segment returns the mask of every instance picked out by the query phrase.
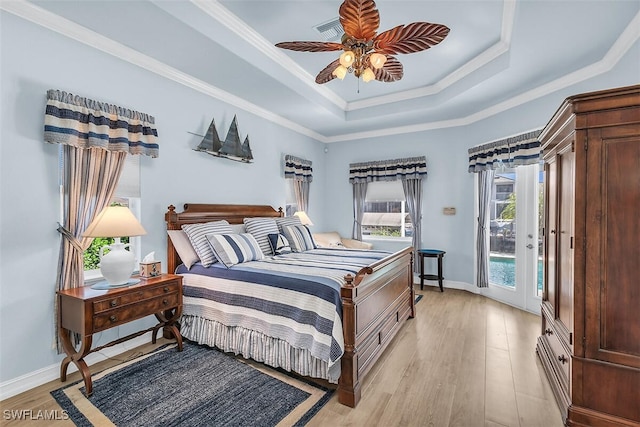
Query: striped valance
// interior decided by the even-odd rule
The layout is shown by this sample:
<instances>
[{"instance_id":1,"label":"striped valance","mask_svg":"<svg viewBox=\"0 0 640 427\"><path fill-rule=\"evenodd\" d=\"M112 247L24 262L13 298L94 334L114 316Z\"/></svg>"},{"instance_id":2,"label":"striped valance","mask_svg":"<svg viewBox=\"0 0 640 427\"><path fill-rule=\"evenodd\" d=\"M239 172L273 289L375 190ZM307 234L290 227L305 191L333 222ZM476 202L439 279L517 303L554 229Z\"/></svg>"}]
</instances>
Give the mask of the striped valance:
<instances>
[{"instance_id":1,"label":"striped valance","mask_svg":"<svg viewBox=\"0 0 640 427\"><path fill-rule=\"evenodd\" d=\"M291 155L285 155L285 165L284 172L285 178L290 179L294 179L300 181L308 182L312 182L312 162L308 160L299 158Z\"/></svg>"},{"instance_id":2,"label":"striped valance","mask_svg":"<svg viewBox=\"0 0 640 427\"><path fill-rule=\"evenodd\" d=\"M144 154L153 157L158 157L159 146L156 141L157 131L154 125L154 117L147 114L77 96L66 92L50 89L47 93L47 102L45 115L44 136L45 142L65 144L81 148L97 147L113 151L124 151L131 154Z\"/></svg>"},{"instance_id":3,"label":"striped valance","mask_svg":"<svg viewBox=\"0 0 640 427\"><path fill-rule=\"evenodd\" d=\"M387 181L406 179L420 179L427 175L426 162L426 156L418 157L358 163L349 164L350 170L349 182L353 183L364 182Z\"/></svg>"},{"instance_id":4,"label":"striped valance","mask_svg":"<svg viewBox=\"0 0 640 427\"><path fill-rule=\"evenodd\" d=\"M531 164L539 162L540 158L540 151L541 144L538 137L542 130L537 130L505 139L484 144L479 146L473 147L468 150L469 156L468 172L479 172L485 170L497 169L502 166L507 167L512 167Z\"/></svg>"}]
</instances>

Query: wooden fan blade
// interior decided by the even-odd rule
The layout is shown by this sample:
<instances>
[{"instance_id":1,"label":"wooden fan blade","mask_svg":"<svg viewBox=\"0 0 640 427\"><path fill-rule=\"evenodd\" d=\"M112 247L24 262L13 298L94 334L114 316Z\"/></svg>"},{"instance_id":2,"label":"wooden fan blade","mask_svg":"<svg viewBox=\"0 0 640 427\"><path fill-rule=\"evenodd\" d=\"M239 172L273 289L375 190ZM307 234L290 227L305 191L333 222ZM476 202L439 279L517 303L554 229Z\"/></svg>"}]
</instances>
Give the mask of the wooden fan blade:
<instances>
[{"instance_id":1,"label":"wooden fan blade","mask_svg":"<svg viewBox=\"0 0 640 427\"><path fill-rule=\"evenodd\" d=\"M384 82L394 82L400 80L403 76L403 67L401 63L394 57L387 55L387 60L382 68L378 69L372 68L374 72L376 80Z\"/></svg>"},{"instance_id":2,"label":"wooden fan blade","mask_svg":"<svg viewBox=\"0 0 640 427\"><path fill-rule=\"evenodd\" d=\"M332 62L326 67L321 71L318 74L315 80L315 82L319 84L323 84L332 80L337 77L332 72L340 65L339 58Z\"/></svg>"},{"instance_id":3,"label":"wooden fan blade","mask_svg":"<svg viewBox=\"0 0 640 427\"><path fill-rule=\"evenodd\" d=\"M292 42L284 42L278 43L274 46L281 48L295 51L314 52L332 51L341 50L345 47L339 43L325 42L303 41L294 41Z\"/></svg>"},{"instance_id":4,"label":"wooden fan blade","mask_svg":"<svg viewBox=\"0 0 640 427\"><path fill-rule=\"evenodd\" d=\"M376 35L380 22L379 13L373 0L345 0L339 8L340 22L346 34L356 39L363 40L371 40Z\"/></svg>"},{"instance_id":5,"label":"wooden fan blade","mask_svg":"<svg viewBox=\"0 0 640 427\"><path fill-rule=\"evenodd\" d=\"M406 25L401 25L379 34L374 40L373 47L377 52L385 54L406 54L421 51L429 48L441 42L449 33L450 29L443 25L424 22L416 22Z\"/></svg>"}]
</instances>

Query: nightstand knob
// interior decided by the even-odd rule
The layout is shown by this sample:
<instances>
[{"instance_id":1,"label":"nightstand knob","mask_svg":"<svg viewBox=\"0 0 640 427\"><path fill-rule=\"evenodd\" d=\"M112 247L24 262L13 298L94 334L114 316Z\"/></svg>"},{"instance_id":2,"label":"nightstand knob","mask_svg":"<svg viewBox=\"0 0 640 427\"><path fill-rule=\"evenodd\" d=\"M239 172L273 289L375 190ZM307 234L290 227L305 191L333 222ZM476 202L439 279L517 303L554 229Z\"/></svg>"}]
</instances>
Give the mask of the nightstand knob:
<instances>
[{"instance_id":1,"label":"nightstand knob","mask_svg":"<svg viewBox=\"0 0 640 427\"><path fill-rule=\"evenodd\" d=\"M169 303L167 299L163 299L163 301L162 301L164 305L168 305L168 303Z\"/></svg>"},{"instance_id":2,"label":"nightstand knob","mask_svg":"<svg viewBox=\"0 0 640 427\"><path fill-rule=\"evenodd\" d=\"M169 287L167 286L166 285L163 289L165 293L169 291Z\"/></svg>"},{"instance_id":3,"label":"nightstand knob","mask_svg":"<svg viewBox=\"0 0 640 427\"><path fill-rule=\"evenodd\" d=\"M111 322L115 322L117 321L117 317L115 315L111 315L109 318L109 319Z\"/></svg>"},{"instance_id":4,"label":"nightstand knob","mask_svg":"<svg viewBox=\"0 0 640 427\"><path fill-rule=\"evenodd\" d=\"M111 307L115 307L118 303L119 302L115 299L110 302Z\"/></svg>"},{"instance_id":5,"label":"nightstand knob","mask_svg":"<svg viewBox=\"0 0 640 427\"><path fill-rule=\"evenodd\" d=\"M544 333L547 335L552 335L553 333L553 331L551 329L547 328Z\"/></svg>"},{"instance_id":6,"label":"nightstand knob","mask_svg":"<svg viewBox=\"0 0 640 427\"><path fill-rule=\"evenodd\" d=\"M558 360L563 364L565 364L566 363L568 359L564 356L566 355L562 355L558 357Z\"/></svg>"}]
</instances>

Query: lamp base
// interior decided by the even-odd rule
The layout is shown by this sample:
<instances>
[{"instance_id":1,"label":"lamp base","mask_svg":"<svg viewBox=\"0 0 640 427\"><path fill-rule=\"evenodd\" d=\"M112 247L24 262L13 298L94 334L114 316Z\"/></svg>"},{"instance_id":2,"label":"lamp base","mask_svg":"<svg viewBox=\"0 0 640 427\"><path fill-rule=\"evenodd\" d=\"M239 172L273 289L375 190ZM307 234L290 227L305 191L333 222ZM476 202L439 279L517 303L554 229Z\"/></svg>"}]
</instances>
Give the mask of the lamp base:
<instances>
[{"instance_id":1,"label":"lamp base","mask_svg":"<svg viewBox=\"0 0 640 427\"><path fill-rule=\"evenodd\" d=\"M106 281L102 281L95 284L91 286L91 289L100 290L105 290L118 288L131 286L140 282L140 280L138 279L132 279L122 284L110 284Z\"/></svg>"}]
</instances>

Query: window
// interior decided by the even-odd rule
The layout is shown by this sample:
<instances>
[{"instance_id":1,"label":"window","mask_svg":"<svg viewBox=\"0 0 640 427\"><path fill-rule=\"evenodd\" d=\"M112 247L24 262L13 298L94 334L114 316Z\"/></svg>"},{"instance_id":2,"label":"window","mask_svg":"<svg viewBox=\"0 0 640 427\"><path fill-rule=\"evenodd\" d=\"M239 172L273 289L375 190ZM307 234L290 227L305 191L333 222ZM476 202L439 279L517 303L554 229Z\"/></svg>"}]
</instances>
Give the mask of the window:
<instances>
[{"instance_id":1,"label":"window","mask_svg":"<svg viewBox=\"0 0 640 427\"><path fill-rule=\"evenodd\" d=\"M138 219L140 218L140 170L139 155L127 155L124 167L118 183L118 186L110 204L117 204L129 207L129 208ZM99 269L99 250L103 246L113 243L114 238L94 238L91 245L83 254L84 262L84 270L85 280L95 279L101 277ZM135 254L138 261L141 257L141 238L138 236L129 238L127 237L120 239L124 243L129 243L130 245L128 249ZM62 169L62 145L60 145L60 177L63 174ZM61 199L64 195L64 190L61 183ZM60 215L62 221L63 216L62 211Z\"/></svg>"},{"instance_id":2,"label":"window","mask_svg":"<svg viewBox=\"0 0 640 427\"><path fill-rule=\"evenodd\" d=\"M377 238L400 238L412 236L412 225L409 213L407 208L401 181L397 180L395 181L386 181L372 182L368 184L362 224L362 235Z\"/></svg>"}]
</instances>

